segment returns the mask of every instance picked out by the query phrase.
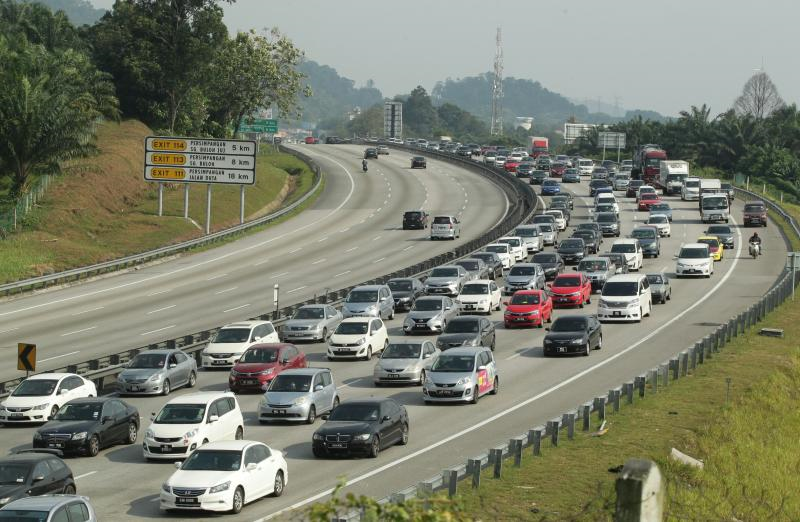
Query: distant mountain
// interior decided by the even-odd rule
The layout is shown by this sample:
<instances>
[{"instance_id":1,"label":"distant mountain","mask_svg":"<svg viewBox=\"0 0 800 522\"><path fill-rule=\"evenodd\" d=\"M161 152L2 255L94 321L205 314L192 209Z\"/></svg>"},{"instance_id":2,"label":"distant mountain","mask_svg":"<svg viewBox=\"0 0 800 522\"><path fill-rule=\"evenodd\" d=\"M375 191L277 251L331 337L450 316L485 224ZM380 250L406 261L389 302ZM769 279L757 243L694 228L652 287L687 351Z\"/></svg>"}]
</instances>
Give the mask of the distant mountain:
<instances>
[{"instance_id":1,"label":"distant mountain","mask_svg":"<svg viewBox=\"0 0 800 522\"><path fill-rule=\"evenodd\" d=\"M298 70L307 76L306 81L312 90L313 96L309 98L300 98L299 103L301 107L302 120L308 122L330 121L343 118L356 107L364 110L384 100L381 90L375 88L371 80L364 87L356 87L353 80L340 76L334 68L307 59L298 66Z\"/></svg>"},{"instance_id":2,"label":"distant mountain","mask_svg":"<svg viewBox=\"0 0 800 522\"><path fill-rule=\"evenodd\" d=\"M106 9L100 9L96 8L87 0L37 0L33 1L29 0L29 3L39 3L48 7L53 11L63 11L72 23L77 26L86 25L92 25L96 22L106 13Z\"/></svg>"}]
</instances>

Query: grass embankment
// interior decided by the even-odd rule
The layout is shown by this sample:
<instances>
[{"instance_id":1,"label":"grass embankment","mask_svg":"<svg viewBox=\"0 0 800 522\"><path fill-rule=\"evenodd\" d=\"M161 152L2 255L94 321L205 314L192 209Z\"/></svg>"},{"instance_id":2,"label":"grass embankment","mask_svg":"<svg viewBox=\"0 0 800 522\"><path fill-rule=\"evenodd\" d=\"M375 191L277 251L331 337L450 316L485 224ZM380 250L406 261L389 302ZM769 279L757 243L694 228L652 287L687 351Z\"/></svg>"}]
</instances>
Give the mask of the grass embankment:
<instances>
[{"instance_id":1,"label":"grass embankment","mask_svg":"<svg viewBox=\"0 0 800 522\"><path fill-rule=\"evenodd\" d=\"M194 222L183 219L183 185L170 186L164 190L164 217L157 217L157 186L143 180L143 139L152 132L144 125L135 121L105 123L99 128L97 145L100 152L95 156L77 161L65 166L65 174L57 179L36 209L25 217L20 231L3 240L0 250L0 282L6 282L104 261L201 236L205 221L206 189L203 184L190 188L189 215ZM310 188L313 182L313 174L304 163L291 155L275 152L268 146L262 146L257 161L257 183L246 189L245 204L246 220L266 214L298 198ZM212 230L218 230L239 223L239 186L214 186L212 192Z\"/></svg>"}]
</instances>

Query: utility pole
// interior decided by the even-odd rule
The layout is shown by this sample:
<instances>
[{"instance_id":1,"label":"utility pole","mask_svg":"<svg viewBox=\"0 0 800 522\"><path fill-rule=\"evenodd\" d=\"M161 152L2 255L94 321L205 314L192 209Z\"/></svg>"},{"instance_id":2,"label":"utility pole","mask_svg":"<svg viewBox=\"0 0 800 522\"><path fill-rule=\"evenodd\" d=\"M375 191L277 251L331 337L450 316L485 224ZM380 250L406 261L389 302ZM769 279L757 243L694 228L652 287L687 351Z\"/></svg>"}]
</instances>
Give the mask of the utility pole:
<instances>
[{"instance_id":1,"label":"utility pole","mask_svg":"<svg viewBox=\"0 0 800 522\"><path fill-rule=\"evenodd\" d=\"M494 63L494 72L492 88L492 110L490 134L503 136L503 109L502 105L503 95L503 58L501 28L498 26L496 34L496 51Z\"/></svg>"}]
</instances>

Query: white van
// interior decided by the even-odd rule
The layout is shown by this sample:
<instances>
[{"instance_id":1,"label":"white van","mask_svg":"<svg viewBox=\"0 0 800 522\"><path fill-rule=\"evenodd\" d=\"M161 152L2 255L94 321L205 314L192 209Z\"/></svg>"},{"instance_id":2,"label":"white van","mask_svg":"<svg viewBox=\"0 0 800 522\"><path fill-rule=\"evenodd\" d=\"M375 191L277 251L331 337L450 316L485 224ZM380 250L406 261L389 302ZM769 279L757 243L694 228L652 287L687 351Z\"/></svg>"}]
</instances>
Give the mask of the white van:
<instances>
[{"instance_id":1,"label":"white van","mask_svg":"<svg viewBox=\"0 0 800 522\"><path fill-rule=\"evenodd\" d=\"M700 192L700 178L694 177L688 177L684 179L682 188L681 189L681 199L685 201L688 200L698 200Z\"/></svg>"},{"instance_id":2,"label":"white van","mask_svg":"<svg viewBox=\"0 0 800 522\"><path fill-rule=\"evenodd\" d=\"M594 168L594 161L590 159L582 158L578 160L578 166L579 172L581 176L591 176Z\"/></svg>"},{"instance_id":3,"label":"white van","mask_svg":"<svg viewBox=\"0 0 800 522\"><path fill-rule=\"evenodd\" d=\"M612 245L611 252L624 254L629 270L633 271L637 271L643 266L643 250L638 239L632 238L622 238L614 241Z\"/></svg>"},{"instance_id":4,"label":"white van","mask_svg":"<svg viewBox=\"0 0 800 522\"><path fill-rule=\"evenodd\" d=\"M521 237L528 253L530 254L539 252L543 247L543 237L538 225L519 225L514 231L514 235Z\"/></svg>"},{"instance_id":5,"label":"white van","mask_svg":"<svg viewBox=\"0 0 800 522\"><path fill-rule=\"evenodd\" d=\"M622 274L613 276L607 280L603 287L599 302L597 316L600 321L631 321L640 322L643 317L650 315L652 308L652 295L647 277L643 274Z\"/></svg>"},{"instance_id":6,"label":"white van","mask_svg":"<svg viewBox=\"0 0 800 522\"><path fill-rule=\"evenodd\" d=\"M595 197L595 207L600 204L609 204L613 205L614 211L615 213L619 214L619 205L613 193L605 192L600 192Z\"/></svg>"},{"instance_id":7,"label":"white van","mask_svg":"<svg viewBox=\"0 0 800 522\"><path fill-rule=\"evenodd\" d=\"M729 201L726 193L705 193L700 195L700 201L701 219L703 223L720 221L729 222Z\"/></svg>"}]
</instances>

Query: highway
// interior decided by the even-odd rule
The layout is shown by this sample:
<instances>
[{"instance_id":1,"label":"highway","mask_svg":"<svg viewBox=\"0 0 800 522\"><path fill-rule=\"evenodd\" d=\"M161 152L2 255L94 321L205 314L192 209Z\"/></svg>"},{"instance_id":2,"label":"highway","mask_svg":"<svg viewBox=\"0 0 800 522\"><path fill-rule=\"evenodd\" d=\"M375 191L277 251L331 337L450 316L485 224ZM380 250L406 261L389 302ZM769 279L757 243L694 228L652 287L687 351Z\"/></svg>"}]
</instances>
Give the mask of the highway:
<instances>
[{"instance_id":1,"label":"highway","mask_svg":"<svg viewBox=\"0 0 800 522\"><path fill-rule=\"evenodd\" d=\"M363 147L321 145L301 148L317 160L327 176L324 192L309 209L275 226L223 246L82 284L0 302L0 352L12 356L18 342L37 344L39 372L253 317L273 310L273 284L280 284L280 307L301 302L323 292L358 283L442 253L485 232L502 219L509 205L504 193L478 175L439 161L430 161L427 169L410 169L410 154L396 151L371 162L369 173L360 172ZM459 215L465 223L461 238L455 241L430 242L427 231L404 231L400 228L403 210L416 209ZM5 366L0 372L2 380L20 376L13 366Z\"/></svg>"},{"instance_id":2,"label":"highway","mask_svg":"<svg viewBox=\"0 0 800 522\"><path fill-rule=\"evenodd\" d=\"M747 256L746 238L752 231L737 228L736 249L728 250L710 279L672 279L673 297L666 305L654 305L652 315L638 324L603 324L604 346L589 357L543 358L541 348L544 330L504 330L499 311L491 315L497 327L496 357L501 381L500 394L483 398L478 405L424 406L419 387L373 388L371 378L374 362L327 362L323 343L300 345L312 365L331 367L342 400L371 396L391 396L407 406L411 423L410 444L386 449L377 459L319 460L311 455L311 436L317 425L260 426L255 417L260 394L238 396L246 417L245 438L259 440L287 453L290 480L281 499L266 498L247 506L240 515L224 517L232 521L254 521L277 514L279 519L290 517L282 510L324 498L342 476L348 480L347 490L380 498L420 481L548 420L668 359L764 294L784 266L786 247L773 223L758 232L764 238L765 254L756 261ZM476 219L486 229L502 214L503 200L492 191L481 190L480 181L468 184L471 174L429 160L429 171L371 174L369 178L352 173L356 148L318 148L312 152L330 154L331 160L349 167L357 185L373 184L394 190L392 200L375 199L378 188L358 204L342 195L319 201L301 223L311 223L346 200L352 210L328 220L327 231L351 228L322 247L313 243L315 236L307 228L278 250L302 248L314 251L295 258L266 248L228 265L227 261L211 261L222 256L225 248L147 269L152 277L192 265L192 277L176 286L171 278L158 278L136 289L137 297L162 288L170 291L158 304L167 307L180 295L199 300L232 284L215 280L250 271L246 267L267 255L269 269L254 272L272 274L274 270L297 271L321 257L330 260L321 265L352 271L350 281L363 280L380 270L371 263L372 257L387 257L382 269L408 264L416 254L423 258L440 245L426 242L425 248L401 249L419 242L398 240L397 221L400 209L420 205L429 191L427 208L463 209L465 225L471 236ZM182 520L202 518L160 514L158 507L159 488L175 469L168 463L145 463L139 445L108 448L95 458L73 458L66 460L77 477L77 491L90 497L102 520L127 521L153 518ZM69 325L62 318L59 329L47 324L54 317L100 306L116 306L117 299L101 294L92 299L48 305L46 299L65 298L89 291L87 286L5 304L0 313L16 310L26 328L48 328L52 337ZM671 238L662 238L661 258L646 259L643 272L674 272L673 254L682 242L692 242L706 228L700 222L696 203L666 197L675 210ZM223 297L207 315L199 307L151 322L128 321L142 330L165 324L195 322L188 312L206 317L220 314L218 308L269 299L261 295L273 282L267 275L266 284L233 299ZM1 453L30 446L33 428L2 428ZM646 217L628 198L620 198L623 236ZM572 225L588 219L588 189L585 183L567 187L577 195ZM201 372L196 390L226 390L227 372ZM329 283L330 271L323 278L306 269L307 278L281 284L304 286L307 296ZM148 416L166 401L165 397L125 399L139 408L144 430ZM369 255L339 256L347 238L369 250ZM130 299L119 299L123 313L142 316L147 306L135 306ZM141 272L96 283L100 288L142 276ZM391 336L400 336L403 313L388 323ZM406 157L393 151L389 160L378 163L405 166ZM265 239L248 238L234 244L241 252ZM732 212L735 221L741 217L742 203L736 200ZM347 186L337 187L332 173L327 186L347 193ZM390 216L376 210L383 205L395 205ZM447 180L451 176L462 183L466 195ZM596 295L583 313L593 313L598 300ZM117 338L109 329L82 338L86 341L100 333ZM600 251L608 250L614 238L606 238ZM190 292L198 283L205 286L195 297ZM554 317L575 311L556 310ZM321 164L330 170L331 164L319 157ZM288 233L276 227L269 234ZM287 258L278 269L279 255ZM374 236L387 236L371 244ZM103 351L96 339L95 351Z\"/></svg>"}]
</instances>

